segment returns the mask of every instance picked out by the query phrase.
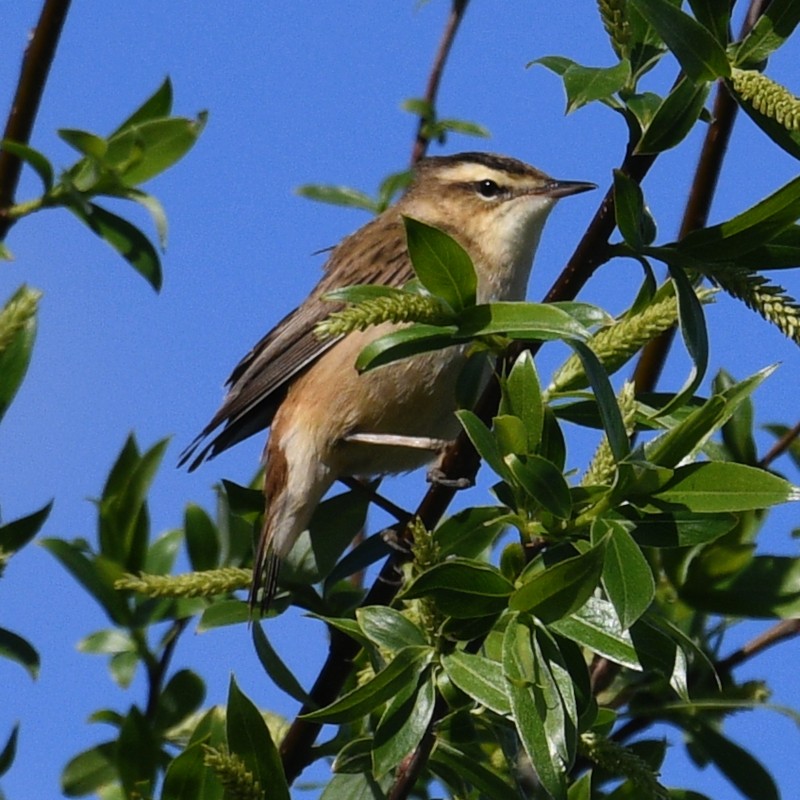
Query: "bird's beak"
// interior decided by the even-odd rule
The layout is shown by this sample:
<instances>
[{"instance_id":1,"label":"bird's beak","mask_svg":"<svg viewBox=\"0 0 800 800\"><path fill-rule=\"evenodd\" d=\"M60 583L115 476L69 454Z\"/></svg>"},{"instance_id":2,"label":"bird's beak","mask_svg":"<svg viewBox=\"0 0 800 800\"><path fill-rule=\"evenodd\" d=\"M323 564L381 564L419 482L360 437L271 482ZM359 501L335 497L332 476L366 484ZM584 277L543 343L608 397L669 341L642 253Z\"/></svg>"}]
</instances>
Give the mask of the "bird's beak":
<instances>
[{"instance_id":1,"label":"bird's beak","mask_svg":"<svg viewBox=\"0 0 800 800\"><path fill-rule=\"evenodd\" d=\"M589 182L557 180L553 179L546 186L542 193L551 198L555 199L580 193L591 190L596 189L597 185Z\"/></svg>"}]
</instances>

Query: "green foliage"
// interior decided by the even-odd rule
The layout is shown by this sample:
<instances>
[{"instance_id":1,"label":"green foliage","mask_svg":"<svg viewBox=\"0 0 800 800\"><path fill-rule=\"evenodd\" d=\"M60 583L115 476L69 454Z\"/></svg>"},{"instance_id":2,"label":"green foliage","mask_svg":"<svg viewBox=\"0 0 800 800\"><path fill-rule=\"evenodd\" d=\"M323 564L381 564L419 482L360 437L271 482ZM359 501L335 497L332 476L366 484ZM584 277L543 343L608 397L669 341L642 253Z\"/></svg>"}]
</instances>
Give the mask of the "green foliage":
<instances>
[{"instance_id":1,"label":"green foliage","mask_svg":"<svg viewBox=\"0 0 800 800\"><path fill-rule=\"evenodd\" d=\"M108 243L157 290L161 288L162 276L160 259L156 248L142 231L131 223L94 202L99 196L133 201L143 206L152 216L161 249L166 245L167 227L165 214L158 200L138 187L171 167L191 149L204 127L206 116L203 112L195 119L171 117L172 89L170 81L166 79L156 92L150 97L107 138L85 131L64 129L59 132L60 137L81 155L80 159L54 179L55 170L45 155L22 143L3 140L0 147L15 155L34 170L42 181L44 192L40 197L13 205L5 211L8 218L15 221L46 208L62 207L69 210L94 233Z\"/></svg>"},{"instance_id":2,"label":"green foliage","mask_svg":"<svg viewBox=\"0 0 800 800\"><path fill-rule=\"evenodd\" d=\"M404 584L390 605L370 604L357 577L391 550L380 533L350 544L364 528L371 492L351 488L322 502L283 566L273 616L295 605L328 625L338 689L322 701L291 672L263 626L252 621L240 593L248 585L253 534L259 530L263 503L259 489L223 482L216 515L187 504L182 527L153 538L146 497L167 446L164 440L143 453L132 436L126 441L98 498L95 541L46 538L41 543L100 605L110 624L79 642L80 652L107 657L111 679L125 689L141 673L147 695L124 710L100 709L91 719L111 726L111 737L74 757L63 771L62 789L69 796L211 800L289 796L293 775L283 772L292 746L283 720L261 712L231 678L226 707L205 708L205 682L192 669L172 667L179 638L196 621L198 631L250 622L255 651L268 679L305 707L295 726L329 725L335 731L300 760L328 759L336 772L320 796L385 798L393 786L425 798L434 779L453 796L566 800L702 797L688 790L664 789L659 777L666 746L647 736L653 724L666 722L684 732L688 752L698 765L713 764L745 798L778 797L772 776L723 730L726 715L764 705L764 686L739 683L723 653L729 626L741 619L795 620L800 614L800 560L756 550L770 507L800 499L800 490L758 455L753 395L775 368L738 380L720 370L701 397L710 362L704 305L712 293L704 279L747 304L797 342L798 305L762 273L800 265L800 178L732 218L663 243L639 180L627 167L613 174L612 195L618 240L598 249L597 262L630 257L643 266L642 282L627 311L616 319L596 306L578 302L477 304L477 276L467 253L446 234L409 218L404 223L417 280L402 288L352 286L331 296L350 305L322 327L333 337L387 321L403 324L362 351L357 366L365 370L452 344L497 356L514 352L495 370L500 400L495 413L457 412L465 436L495 478L491 502L462 509L431 528L411 522L414 544L403 560ZM742 41L730 41L730 4L722 0L598 0L598 11L617 63L596 68L556 55L535 60L562 79L569 113L595 102L624 117L631 158L651 158L681 144L696 124L709 118L704 103L719 78L775 145L799 157L797 97L765 76L767 58L791 36L800 19L794 0L774 0ZM158 288L162 278L156 249L140 230L94 203L97 196L132 200L149 208L162 245L166 228L159 204L137 188L188 153L204 121L171 117L171 89L167 82L108 138L73 129L60 134L81 156L58 180L47 157L21 143L2 143L39 175L44 195L6 210L13 220L53 205L68 208ZM677 326L692 366L683 387L660 395L638 392L630 381L616 394L609 379L660 333ZM16 394L31 358L38 293L22 287L0 313L0 417ZM374 198L348 187L305 186L305 196L380 213L410 178L404 171L388 176ZM483 135L479 125L438 117L433 103L415 100L405 106L420 119L420 139L441 141L452 132ZM1 565L38 533L50 505L0 527ZM579 481L568 462L571 424L598 435L598 451ZM27 640L0 628L0 652L37 676L39 657ZM574 353L542 381L534 355L551 341L567 345ZM663 97L645 84L660 60L673 59L680 75ZM10 767L18 740L15 726L0 751L0 775ZM182 545L193 574L173 574ZM652 260L666 264L669 276L658 286ZM417 758L416 786L401 784ZM789 425L772 424L775 436L790 435ZM786 445L798 466L797 439Z\"/></svg>"}]
</instances>

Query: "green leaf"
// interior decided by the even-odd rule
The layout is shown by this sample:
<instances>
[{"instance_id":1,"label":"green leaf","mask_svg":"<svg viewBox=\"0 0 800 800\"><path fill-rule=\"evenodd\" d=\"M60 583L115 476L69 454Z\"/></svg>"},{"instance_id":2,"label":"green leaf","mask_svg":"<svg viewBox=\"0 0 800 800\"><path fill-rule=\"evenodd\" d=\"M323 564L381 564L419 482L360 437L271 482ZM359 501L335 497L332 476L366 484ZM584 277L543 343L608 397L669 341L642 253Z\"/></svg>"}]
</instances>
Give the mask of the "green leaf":
<instances>
[{"instance_id":1,"label":"green leaf","mask_svg":"<svg viewBox=\"0 0 800 800\"><path fill-rule=\"evenodd\" d=\"M637 251L652 242L655 237L655 226L651 215L646 211L643 194L640 186L622 171L614 169L614 204L616 224L625 242Z\"/></svg>"},{"instance_id":2,"label":"green leaf","mask_svg":"<svg viewBox=\"0 0 800 800\"><path fill-rule=\"evenodd\" d=\"M475 506L460 511L448 518L437 527L433 534L433 540L439 549L440 558L444 559L454 554L467 558L476 558L490 547L507 526L507 508L492 506L485 507Z\"/></svg>"},{"instance_id":3,"label":"green leaf","mask_svg":"<svg viewBox=\"0 0 800 800\"><path fill-rule=\"evenodd\" d=\"M122 186L133 187L150 180L170 167L183 157L192 147L201 133L205 123L205 115L201 114L196 120L177 117L153 119L130 125L110 138L104 160L105 165L114 170Z\"/></svg>"},{"instance_id":4,"label":"green leaf","mask_svg":"<svg viewBox=\"0 0 800 800\"><path fill-rule=\"evenodd\" d=\"M608 535L602 578L603 586L609 599L613 604L622 627L625 631L647 610L655 596L655 584L651 568L639 547L622 524L614 520L598 519L592 527L592 541L598 541Z\"/></svg>"},{"instance_id":5,"label":"green leaf","mask_svg":"<svg viewBox=\"0 0 800 800\"><path fill-rule=\"evenodd\" d=\"M162 251L166 249L167 245L167 239L168 223L165 210L157 198L138 189L130 188L121 193L121 196L128 200L135 202L142 206L149 214L156 230L158 240L158 244Z\"/></svg>"},{"instance_id":6,"label":"green leaf","mask_svg":"<svg viewBox=\"0 0 800 800\"><path fill-rule=\"evenodd\" d=\"M512 595L508 604L512 610L529 612L545 622L551 622L569 616L584 604L598 586L603 567L606 543L605 538L580 555L565 559L529 577Z\"/></svg>"},{"instance_id":7,"label":"green leaf","mask_svg":"<svg viewBox=\"0 0 800 800\"><path fill-rule=\"evenodd\" d=\"M673 53L688 76L695 81L708 81L730 75L730 67L725 50L706 28L668 0L631 0L631 5L651 24Z\"/></svg>"},{"instance_id":8,"label":"green leaf","mask_svg":"<svg viewBox=\"0 0 800 800\"><path fill-rule=\"evenodd\" d=\"M503 642L503 666L506 678L506 689L510 702L517 731L542 787L553 800L562 800L566 795L564 768L557 753L556 745L548 736L546 720L551 711L547 704L548 698L543 688L547 679L545 666L536 647L531 624L519 617L513 617L506 627Z\"/></svg>"},{"instance_id":9,"label":"green leaf","mask_svg":"<svg viewBox=\"0 0 800 800\"><path fill-rule=\"evenodd\" d=\"M780 800L779 792L769 772L748 752L702 721L695 719L690 729L690 734L693 742L700 747L702 751L738 789L743 795L751 800Z\"/></svg>"},{"instance_id":10,"label":"green leaf","mask_svg":"<svg viewBox=\"0 0 800 800\"><path fill-rule=\"evenodd\" d=\"M328 783L318 800L386 800L384 789L388 790L392 780L392 776L387 776L380 782L367 773L357 774L336 774Z\"/></svg>"},{"instance_id":11,"label":"green leaf","mask_svg":"<svg viewBox=\"0 0 800 800\"><path fill-rule=\"evenodd\" d=\"M131 574L141 570L146 556L149 533L149 521L146 500L147 494L159 467L169 441L165 439L156 444L138 458L131 458L129 443L125 445L112 470L113 480L109 477L99 507L99 538L101 553L104 557L116 562Z\"/></svg>"},{"instance_id":12,"label":"green leaf","mask_svg":"<svg viewBox=\"0 0 800 800\"><path fill-rule=\"evenodd\" d=\"M477 278L471 259L462 246L446 233L410 217L403 217L409 253L416 275L430 293L443 299L457 312L475 305L476 300Z\"/></svg>"},{"instance_id":13,"label":"green leaf","mask_svg":"<svg viewBox=\"0 0 800 800\"><path fill-rule=\"evenodd\" d=\"M52 500L43 507L35 512L0 526L0 556L6 558L18 551L33 539L44 524L52 508L53 502Z\"/></svg>"},{"instance_id":14,"label":"green leaf","mask_svg":"<svg viewBox=\"0 0 800 800\"><path fill-rule=\"evenodd\" d=\"M191 503L186 506L184 514L184 529L189 559L193 570L200 571L213 569L219 566L220 552L219 534L216 526L205 510L195 504Z\"/></svg>"},{"instance_id":15,"label":"green leaf","mask_svg":"<svg viewBox=\"0 0 800 800\"><path fill-rule=\"evenodd\" d=\"M503 383L503 402L501 406L501 413L510 413L522 421L527 437L526 453L535 453L541 441L544 419L544 407L540 383L530 351L525 350L517 358L507 378Z\"/></svg>"},{"instance_id":16,"label":"green leaf","mask_svg":"<svg viewBox=\"0 0 800 800\"><path fill-rule=\"evenodd\" d=\"M628 456L630 449L628 437L618 404L607 374L600 361L591 349L581 341L567 341L578 356L594 393L604 430L612 453L616 462L620 462Z\"/></svg>"},{"instance_id":17,"label":"green leaf","mask_svg":"<svg viewBox=\"0 0 800 800\"><path fill-rule=\"evenodd\" d=\"M438 326L416 323L391 332L374 340L362 350L356 361L356 367L360 372L375 368L400 359L439 349L454 344L453 336L457 331L456 326Z\"/></svg>"},{"instance_id":18,"label":"green leaf","mask_svg":"<svg viewBox=\"0 0 800 800\"><path fill-rule=\"evenodd\" d=\"M733 461L753 466L757 465L758 458L756 445L753 433L753 420L754 410L749 395L752 390L742 392L736 392L736 401L731 409L721 430L723 443L732 456ZM720 370L715 377L712 385L715 392L734 392L738 388L733 379L726 371Z\"/></svg>"},{"instance_id":19,"label":"green leaf","mask_svg":"<svg viewBox=\"0 0 800 800\"><path fill-rule=\"evenodd\" d=\"M161 264L156 250L144 234L136 227L124 219L93 203L70 203L67 207L98 236L104 240L112 247L141 274L156 291L160 290L162 282Z\"/></svg>"},{"instance_id":20,"label":"green leaf","mask_svg":"<svg viewBox=\"0 0 800 800\"><path fill-rule=\"evenodd\" d=\"M564 308L551 304L508 301L477 305L466 309L458 317L458 336L465 338L471 338L490 335L507 335L512 338L527 340L539 340L544 341L556 339L575 340L586 340L591 336L587 328Z\"/></svg>"},{"instance_id":21,"label":"green leaf","mask_svg":"<svg viewBox=\"0 0 800 800\"><path fill-rule=\"evenodd\" d=\"M160 743L155 733L143 714L137 707L133 706L128 712L121 725L117 742L116 763L123 789L127 796L133 795L136 786L153 785L162 757Z\"/></svg>"},{"instance_id":22,"label":"green leaf","mask_svg":"<svg viewBox=\"0 0 800 800\"><path fill-rule=\"evenodd\" d=\"M800 490L782 478L759 468L728 462L703 462L678 468L664 486L653 493L652 502L657 505L666 504L680 507L689 511L710 513L742 511L767 508L784 502L800 500Z\"/></svg>"},{"instance_id":23,"label":"green leaf","mask_svg":"<svg viewBox=\"0 0 800 800\"><path fill-rule=\"evenodd\" d=\"M465 781L480 792L480 796L497 800L505 800L516 795L516 788L501 776L489 760L483 761L466 752L463 752L439 736L436 741L430 761L432 771L449 782L451 786L458 785Z\"/></svg>"},{"instance_id":24,"label":"green leaf","mask_svg":"<svg viewBox=\"0 0 800 800\"><path fill-rule=\"evenodd\" d=\"M42 546L58 559L61 563L84 587L95 598L112 621L123 626L130 620L130 612L126 603L124 594L114 589L114 582L122 577L123 571L120 565L98 556L87 557L84 545L78 542L70 542L58 539L49 538L41 540Z\"/></svg>"},{"instance_id":25,"label":"green leaf","mask_svg":"<svg viewBox=\"0 0 800 800\"><path fill-rule=\"evenodd\" d=\"M431 597L435 601L440 612L459 619L492 615L503 610L514 587L494 566L485 563L459 558L453 558L435 565L419 575L402 592L403 598Z\"/></svg>"},{"instance_id":26,"label":"green leaf","mask_svg":"<svg viewBox=\"0 0 800 800\"><path fill-rule=\"evenodd\" d=\"M263 791L268 790L271 800L290 800L290 794L279 755L262 715L252 702L240 691L233 677L231 677L227 709L227 743L230 752L242 759L247 769L259 783Z\"/></svg>"},{"instance_id":27,"label":"green leaf","mask_svg":"<svg viewBox=\"0 0 800 800\"><path fill-rule=\"evenodd\" d=\"M731 7L728 0L689 0L689 4L697 21L713 34L716 40L724 47L728 44L729 30L731 15Z\"/></svg>"},{"instance_id":28,"label":"green leaf","mask_svg":"<svg viewBox=\"0 0 800 800\"><path fill-rule=\"evenodd\" d=\"M37 329L36 310L42 293L23 285L9 299L0 313L0 332L6 340L0 351L0 420L4 416L23 380L29 365Z\"/></svg>"},{"instance_id":29,"label":"green leaf","mask_svg":"<svg viewBox=\"0 0 800 800\"><path fill-rule=\"evenodd\" d=\"M761 13L752 29L735 50L734 64L739 67L757 68L776 50L789 38L800 21L800 7L795 0L772 0Z\"/></svg>"},{"instance_id":30,"label":"green leaf","mask_svg":"<svg viewBox=\"0 0 800 800\"><path fill-rule=\"evenodd\" d=\"M730 513L709 514L705 513L696 514L685 512L674 512L665 514L650 514L636 519L633 534L634 540L641 546L667 548L688 547L711 542L732 530L738 523L738 517Z\"/></svg>"},{"instance_id":31,"label":"green leaf","mask_svg":"<svg viewBox=\"0 0 800 800\"><path fill-rule=\"evenodd\" d=\"M596 597L590 597L584 605L571 615L550 623L548 627L563 636L622 666L637 670L642 668L629 633L623 629L613 605L609 601Z\"/></svg>"},{"instance_id":32,"label":"green leaf","mask_svg":"<svg viewBox=\"0 0 800 800\"><path fill-rule=\"evenodd\" d=\"M397 652L392 661L369 681L354 689L324 708L302 715L302 719L334 723L352 722L359 719L390 700L407 685L416 683L423 670L430 662L433 656L432 648L425 646L409 646Z\"/></svg>"},{"instance_id":33,"label":"green leaf","mask_svg":"<svg viewBox=\"0 0 800 800\"><path fill-rule=\"evenodd\" d=\"M627 59L623 59L613 67L603 68L586 67L578 64L572 64L563 72L562 77L567 98L566 114L571 113L582 106L594 101L611 101L614 94L626 86L631 79L631 66Z\"/></svg>"},{"instance_id":34,"label":"green leaf","mask_svg":"<svg viewBox=\"0 0 800 800\"><path fill-rule=\"evenodd\" d=\"M713 396L701 406L693 410L676 425L649 443L645 447L645 456L648 462L655 465L670 468L674 467L686 458L698 451L712 434L721 426L725 417L726 404L723 397Z\"/></svg>"},{"instance_id":35,"label":"green leaf","mask_svg":"<svg viewBox=\"0 0 800 800\"><path fill-rule=\"evenodd\" d=\"M685 346L693 364L692 369L684 385L660 413L663 415L683 405L694 393L701 383L707 369L709 353L708 344L708 335L702 306L686 274L680 267L668 264L670 274L675 286L678 302L679 327Z\"/></svg>"},{"instance_id":36,"label":"green leaf","mask_svg":"<svg viewBox=\"0 0 800 800\"><path fill-rule=\"evenodd\" d=\"M492 433L474 412L464 409L456 412L456 416L471 442L480 456L492 470L509 482L512 477L509 469L503 457L497 440Z\"/></svg>"},{"instance_id":37,"label":"green leaf","mask_svg":"<svg viewBox=\"0 0 800 800\"><path fill-rule=\"evenodd\" d=\"M115 654L125 652L131 652L136 650L136 643L129 633L118 628L111 628L98 631L85 637L78 642L77 647L79 652L94 654Z\"/></svg>"},{"instance_id":38,"label":"green leaf","mask_svg":"<svg viewBox=\"0 0 800 800\"><path fill-rule=\"evenodd\" d=\"M560 469L543 457L534 455L528 456L524 461L510 454L504 459L514 478L515 483L520 486L537 506L561 519L568 519L572 510L572 501L569 486Z\"/></svg>"},{"instance_id":39,"label":"green leaf","mask_svg":"<svg viewBox=\"0 0 800 800\"><path fill-rule=\"evenodd\" d=\"M112 136L119 134L127 128L154 119L166 117L172 112L172 85L168 76L153 94L140 106L113 132Z\"/></svg>"},{"instance_id":40,"label":"green leaf","mask_svg":"<svg viewBox=\"0 0 800 800\"><path fill-rule=\"evenodd\" d=\"M423 679L418 687L412 687L412 691L399 693L389 705L382 716L375 731L372 753L373 774L379 779L413 753L421 741L433 717L436 696L433 681Z\"/></svg>"},{"instance_id":41,"label":"green leaf","mask_svg":"<svg viewBox=\"0 0 800 800\"><path fill-rule=\"evenodd\" d=\"M79 754L70 760L64 769L61 776L61 789L66 796L81 796L95 793L100 789L116 783L119 779L116 762L117 741L110 741L95 746Z\"/></svg>"},{"instance_id":42,"label":"green leaf","mask_svg":"<svg viewBox=\"0 0 800 800\"><path fill-rule=\"evenodd\" d=\"M509 456L519 454L524 455L528 453L528 441L524 423L518 417L507 414L500 414L493 419L493 432L500 451L507 460Z\"/></svg>"},{"instance_id":43,"label":"green leaf","mask_svg":"<svg viewBox=\"0 0 800 800\"><path fill-rule=\"evenodd\" d=\"M0 149L9 153L15 156L25 163L32 167L42 181L45 192L49 191L53 185L53 166L44 154L34 149L28 145L5 139L0 142Z\"/></svg>"},{"instance_id":44,"label":"green leaf","mask_svg":"<svg viewBox=\"0 0 800 800\"><path fill-rule=\"evenodd\" d=\"M102 161L108 149L108 144L107 140L93 133L81 130L73 129L59 129L57 132L60 138L76 150L83 155L88 157L93 160Z\"/></svg>"},{"instance_id":45,"label":"green leaf","mask_svg":"<svg viewBox=\"0 0 800 800\"><path fill-rule=\"evenodd\" d=\"M247 602L232 599L215 602L203 611L197 627L197 632L202 633L218 627L222 627L233 624L245 623L250 621L250 614Z\"/></svg>"},{"instance_id":46,"label":"green leaf","mask_svg":"<svg viewBox=\"0 0 800 800\"><path fill-rule=\"evenodd\" d=\"M165 773L160 800L223 800L224 789L213 770L204 765L205 751L203 743L197 743L188 747L170 761Z\"/></svg>"},{"instance_id":47,"label":"green leaf","mask_svg":"<svg viewBox=\"0 0 800 800\"><path fill-rule=\"evenodd\" d=\"M679 252L697 259L717 262L734 261L750 250L769 241L794 224L800 216L800 176L786 184L778 190L746 211L720 224L695 231L683 238L676 246Z\"/></svg>"},{"instance_id":48,"label":"green leaf","mask_svg":"<svg viewBox=\"0 0 800 800\"><path fill-rule=\"evenodd\" d=\"M240 516L245 516L261 514L264 510L264 496L262 490L245 487L223 478L222 484L229 509L233 514Z\"/></svg>"},{"instance_id":49,"label":"green leaf","mask_svg":"<svg viewBox=\"0 0 800 800\"><path fill-rule=\"evenodd\" d=\"M5 744L0 752L0 776L6 773L11 766L15 757L19 728L19 723L14 727Z\"/></svg>"},{"instance_id":50,"label":"green leaf","mask_svg":"<svg viewBox=\"0 0 800 800\"><path fill-rule=\"evenodd\" d=\"M419 626L395 609L383 606L369 606L356 609L356 620L367 639L379 648L394 652L398 651L407 646L423 646L428 644L424 633Z\"/></svg>"},{"instance_id":51,"label":"green leaf","mask_svg":"<svg viewBox=\"0 0 800 800\"><path fill-rule=\"evenodd\" d=\"M681 143L692 129L703 111L710 87L708 83L695 83L684 77L664 99L645 128L641 138L636 145L635 152L640 153L661 153Z\"/></svg>"},{"instance_id":52,"label":"green leaf","mask_svg":"<svg viewBox=\"0 0 800 800\"><path fill-rule=\"evenodd\" d=\"M672 636L667 634L644 618L639 620L631 627L630 632L638 657L645 671L654 670L667 678L671 687L685 701L689 700L687 685L687 661L685 653Z\"/></svg>"},{"instance_id":53,"label":"green leaf","mask_svg":"<svg viewBox=\"0 0 800 800\"><path fill-rule=\"evenodd\" d=\"M158 699L158 705L153 723L156 729L164 731L176 726L187 718L191 714L198 710L204 700L206 692L204 681L197 674L188 669L183 669L176 672L169 680L162 690Z\"/></svg>"},{"instance_id":54,"label":"green leaf","mask_svg":"<svg viewBox=\"0 0 800 800\"><path fill-rule=\"evenodd\" d=\"M4 628L0 628L0 657L15 661L27 670L32 679L36 679L39 673L40 665L39 654L27 640Z\"/></svg>"},{"instance_id":55,"label":"green leaf","mask_svg":"<svg viewBox=\"0 0 800 800\"><path fill-rule=\"evenodd\" d=\"M255 649L260 662L266 673L275 685L297 701L303 704L311 702L308 695L292 672L286 665L272 646L262 627L258 622L253 622L252 627L252 632Z\"/></svg>"},{"instance_id":56,"label":"green leaf","mask_svg":"<svg viewBox=\"0 0 800 800\"><path fill-rule=\"evenodd\" d=\"M792 618L800 615L800 560L795 558L772 556L755 556L747 561L746 566L730 575L719 576L709 572L713 565L697 559L690 564L686 581L679 589L680 595L695 608L721 614L747 618Z\"/></svg>"},{"instance_id":57,"label":"green leaf","mask_svg":"<svg viewBox=\"0 0 800 800\"><path fill-rule=\"evenodd\" d=\"M315 201L347 207L357 208L374 213L379 213L378 203L367 194L351 187L320 184L305 184L298 187L295 191L298 195Z\"/></svg>"},{"instance_id":58,"label":"green leaf","mask_svg":"<svg viewBox=\"0 0 800 800\"><path fill-rule=\"evenodd\" d=\"M498 662L480 655L457 650L441 658L442 666L453 684L479 704L501 715L509 714L511 709L508 697L504 687L504 679L503 666Z\"/></svg>"},{"instance_id":59,"label":"green leaf","mask_svg":"<svg viewBox=\"0 0 800 800\"><path fill-rule=\"evenodd\" d=\"M184 539L184 532L180 529L175 529L161 534L151 545L148 549L144 564L144 571L152 574L165 575L170 573L174 567L177 556Z\"/></svg>"}]
</instances>

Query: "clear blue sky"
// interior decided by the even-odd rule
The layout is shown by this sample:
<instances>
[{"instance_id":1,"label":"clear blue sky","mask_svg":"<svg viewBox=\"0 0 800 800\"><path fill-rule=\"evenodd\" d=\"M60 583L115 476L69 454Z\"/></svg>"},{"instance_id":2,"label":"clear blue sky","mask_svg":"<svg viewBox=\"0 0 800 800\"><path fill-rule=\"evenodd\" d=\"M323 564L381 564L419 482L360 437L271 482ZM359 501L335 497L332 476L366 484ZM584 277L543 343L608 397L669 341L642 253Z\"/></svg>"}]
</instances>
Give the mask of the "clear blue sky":
<instances>
[{"instance_id":1,"label":"clear blue sky","mask_svg":"<svg viewBox=\"0 0 800 800\"><path fill-rule=\"evenodd\" d=\"M111 251L65 212L46 213L18 224L7 241L17 260L0 268L0 297L6 299L23 281L44 291L35 356L21 393L0 427L0 498L4 520L12 520L56 499L45 536L94 538L95 514L91 504L126 436L133 430L143 448L168 435L173 437L150 501L153 527L158 533L180 525L186 501L212 507L211 485L223 477L245 483L257 467L263 441L258 436L190 475L174 467L178 454L216 409L230 368L268 328L301 300L318 277L322 258L311 255L367 221L364 213L320 205L294 196L293 189L306 182L343 183L372 192L384 175L408 164L415 121L398 107L403 99L420 96L449 4L403 2L171 3L139 0L135 3L75 3L64 32L31 143L64 167L74 155L54 134L58 126L109 132L169 74L174 82L176 114L210 110L209 126L188 159L148 187L163 201L171 221L163 291L158 296ZM494 134L488 142L453 136L442 152L484 148L522 158L561 178L591 180L604 187L623 154L625 132L621 118L598 106L565 117L560 81L541 67L525 68L527 61L556 53L593 65L610 65L613 57L590 3L575 4L575 13L522 0L474 0L455 46L440 94L440 115L480 121ZM1 782L9 799L58 797L60 771L69 758L109 733L85 720L93 710L142 702L142 681L123 693L109 679L104 658L77 654L76 641L107 624L100 610L41 547L30 546L12 561L0 586L0 623L31 640L42 654L42 677L33 683L18 666L0 659L0 742L18 719L22 724L17 761ZM758 422L796 422L800 384L797 349L750 312L723 298L710 313L713 362L742 377L776 361L784 366L758 394ZM184 637L173 665L194 667L208 681L208 702L223 702L230 672L258 704L290 714L296 709L264 681L244 627ZM738 120L712 218L730 217L795 176L797 163L768 145L747 118ZM777 775L787 798L800 796L796 759L800 732L782 717L763 711L734 718L726 728ZM537 259L529 297L537 300L554 279L593 212L600 194L568 199L553 214ZM661 158L644 186L664 241L674 236L700 138L698 134L675 154ZM26 0L6 5L0 30L0 111L4 116L17 76L19 58L40 4ZM268 633L307 685L324 657L324 632L318 624L295 618L269 623ZM771 677L775 702L800 707L796 670L799 646L794 641L748 664L738 673L744 677ZM629 304L641 273L632 263L613 263L590 285L582 297L617 311ZM710 770L696 774L676 746L666 765L667 780L722 798L736 794ZM798 524L797 508L777 512L765 543L771 552L797 553L787 533ZM768 73L800 93L800 54L796 42L771 64ZM425 487L419 474L398 484L394 496L412 506ZM674 387L683 381L686 362L679 358L663 384ZM767 624L742 626L731 646L747 639ZM672 64L654 77L657 87L672 80ZM30 177L21 188L20 199L37 189ZM569 454L574 467L585 463L585 451ZM800 294L798 277L784 276L795 293Z\"/></svg>"}]
</instances>

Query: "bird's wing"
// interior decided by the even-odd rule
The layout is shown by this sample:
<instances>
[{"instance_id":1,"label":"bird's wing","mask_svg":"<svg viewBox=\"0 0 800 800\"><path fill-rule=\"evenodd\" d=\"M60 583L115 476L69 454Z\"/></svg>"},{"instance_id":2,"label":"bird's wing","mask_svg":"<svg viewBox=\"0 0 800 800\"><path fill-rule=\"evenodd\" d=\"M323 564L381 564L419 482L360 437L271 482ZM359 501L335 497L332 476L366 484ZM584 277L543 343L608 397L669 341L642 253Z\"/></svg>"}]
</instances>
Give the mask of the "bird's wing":
<instances>
[{"instance_id":1,"label":"bird's wing","mask_svg":"<svg viewBox=\"0 0 800 800\"><path fill-rule=\"evenodd\" d=\"M413 278L413 271L408 258L400 216L384 214L372 221L355 235L348 237L334 250L325 267L325 274L304 303L285 317L259 341L234 369L226 384L228 391L221 407L201 432L181 455L180 464L190 462L189 469L193 470L201 463L255 433L268 427L292 380L312 364L335 343L336 339L321 340L314 332L316 325L341 306L321 299L326 293L343 286L368 283L398 286ZM208 442L202 443L221 427Z\"/></svg>"}]
</instances>

